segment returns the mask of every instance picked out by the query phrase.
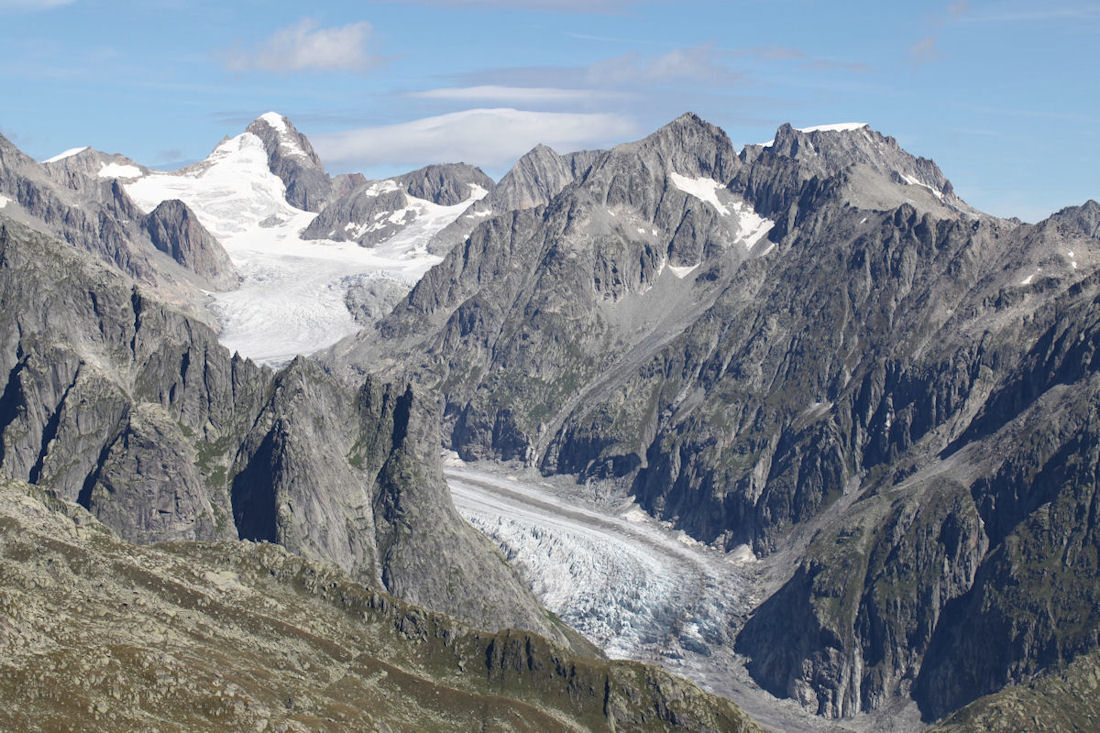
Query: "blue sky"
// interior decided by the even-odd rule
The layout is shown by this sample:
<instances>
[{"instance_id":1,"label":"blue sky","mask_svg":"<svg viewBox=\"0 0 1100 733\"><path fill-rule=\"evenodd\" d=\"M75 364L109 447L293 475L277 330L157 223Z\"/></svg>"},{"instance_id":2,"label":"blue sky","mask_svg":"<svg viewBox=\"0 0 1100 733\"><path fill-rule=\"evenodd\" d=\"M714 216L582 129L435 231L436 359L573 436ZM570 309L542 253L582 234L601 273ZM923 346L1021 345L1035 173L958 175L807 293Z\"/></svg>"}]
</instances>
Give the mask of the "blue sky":
<instances>
[{"instance_id":1,"label":"blue sky","mask_svg":"<svg viewBox=\"0 0 1100 733\"><path fill-rule=\"evenodd\" d=\"M766 141L783 121L799 126L858 120L896 138L910 152L935 159L963 198L990 213L1036 220L1063 206L1100 196L1100 2L1058 1L830 2L819 0L648 2L636 0L448 0L322 3L184 0L0 0L0 77L5 91L0 110L0 132L38 160L82 144L127 155L141 163L169 169L204 157L224 136L239 133L250 120L269 109L284 113L311 138L330 172L360 171L377 178L435 162L465 160L498 178L521 153L542 141L562 151L603 146L638 138L690 109L726 130L735 144Z\"/></svg>"}]
</instances>

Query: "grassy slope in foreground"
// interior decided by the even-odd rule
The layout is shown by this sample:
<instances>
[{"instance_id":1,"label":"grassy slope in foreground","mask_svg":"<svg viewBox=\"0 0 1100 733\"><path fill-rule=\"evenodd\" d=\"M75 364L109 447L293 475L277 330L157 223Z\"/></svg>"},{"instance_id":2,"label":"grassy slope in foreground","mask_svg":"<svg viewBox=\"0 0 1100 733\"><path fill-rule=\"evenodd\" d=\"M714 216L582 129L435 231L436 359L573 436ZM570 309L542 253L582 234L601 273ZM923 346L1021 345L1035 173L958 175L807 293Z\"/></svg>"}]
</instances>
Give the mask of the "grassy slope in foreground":
<instances>
[{"instance_id":1,"label":"grassy slope in foreground","mask_svg":"<svg viewBox=\"0 0 1100 733\"><path fill-rule=\"evenodd\" d=\"M996 693L982 697L953 714L932 730L944 733L960 733L967 731L1048 731L1061 733L1071 731L1095 731L1100 722L1100 652L1091 652L1077 658L1062 670L1049 672L1029 683L1010 686Z\"/></svg>"},{"instance_id":2,"label":"grassy slope in foreground","mask_svg":"<svg viewBox=\"0 0 1100 733\"><path fill-rule=\"evenodd\" d=\"M609 730L759 730L737 707L653 666L576 657L541 637L517 631L483 633L349 581L341 571L291 555L275 545L228 542L135 546L119 540L80 507L57 500L21 482L0 479L0 700L0 729L132 730L481 730L504 731Z\"/></svg>"}]
</instances>

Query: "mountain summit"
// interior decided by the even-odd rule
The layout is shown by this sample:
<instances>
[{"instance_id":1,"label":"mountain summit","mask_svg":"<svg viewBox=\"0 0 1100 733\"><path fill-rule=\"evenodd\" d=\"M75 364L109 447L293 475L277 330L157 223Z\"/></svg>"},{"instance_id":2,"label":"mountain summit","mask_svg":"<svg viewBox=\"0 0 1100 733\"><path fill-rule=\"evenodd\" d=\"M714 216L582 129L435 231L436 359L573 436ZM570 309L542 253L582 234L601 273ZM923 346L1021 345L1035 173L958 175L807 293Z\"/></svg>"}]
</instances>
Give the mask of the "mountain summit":
<instances>
[{"instance_id":1,"label":"mountain summit","mask_svg":"<svg viewBox=\"0 0 1100 733\"><path fill-rule=\"evenodd\" d=\"M287 118L275 112L269 112L262 115L247 126L246 131L259 137L267 153L269 169L282 180L286 188L286 200L292 205L303 210L315 212L320 211L327 201L332 190L332 181L325 171L322 163L307 138L296 129Z\"/></svg>"}]
</instances>

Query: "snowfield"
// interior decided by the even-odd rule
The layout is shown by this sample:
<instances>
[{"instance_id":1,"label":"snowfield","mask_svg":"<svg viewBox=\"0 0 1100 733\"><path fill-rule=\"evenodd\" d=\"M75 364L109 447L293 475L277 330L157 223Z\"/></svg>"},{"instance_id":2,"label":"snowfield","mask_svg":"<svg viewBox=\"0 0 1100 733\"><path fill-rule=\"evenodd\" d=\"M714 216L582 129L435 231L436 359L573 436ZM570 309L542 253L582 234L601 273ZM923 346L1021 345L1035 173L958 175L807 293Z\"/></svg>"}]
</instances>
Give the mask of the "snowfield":
<instances>
[{"instance_id":1,"label":"snowfield","mask_svg":"<svg viewBox=\"0 0 1100 733\"><path fill-rule=\"evenodd\" d=\"M364 279L385 279L410 289L428 269L443 258L426 251L427 239L461 215L473 200L449 208L408 197L420 215L410 226L374 248L364 248L353 242L299 239L299 234L317 214L295 208L285 201L285 184L268 169L267 154L259 137L247 132L222 142L205 161L175 173L153 173L124 184L127 192L146 213L167 199L182 199L224 247L243 278L239 289L212 295L220 326L220 340L226 347L260 363L278 366L301 354L310 354L360 330L344 302L349 286ZM296 145L288 136L281 144Z\"/></svg>"}]
</instances>

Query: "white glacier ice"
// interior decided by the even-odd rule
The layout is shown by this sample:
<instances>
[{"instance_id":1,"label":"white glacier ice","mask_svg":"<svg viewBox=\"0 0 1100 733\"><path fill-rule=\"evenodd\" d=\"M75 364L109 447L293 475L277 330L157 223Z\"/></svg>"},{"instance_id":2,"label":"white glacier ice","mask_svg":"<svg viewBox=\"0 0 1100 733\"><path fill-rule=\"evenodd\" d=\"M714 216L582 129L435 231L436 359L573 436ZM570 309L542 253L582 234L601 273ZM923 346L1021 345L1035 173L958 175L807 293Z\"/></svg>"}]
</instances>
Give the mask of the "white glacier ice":
<instances>
[{"instance_id":1,"label":"white glacier ice","mask_svg":"<svg viewBox=\"0 0 1100 733\"><path fill-rule=\"evenodd\" d=\"M834 123L810 126L802 128L793 128L797 131L802 133L825 132L841 132L858 130L870 126L866 122L845 122L843 123ZM775 143L774 138L766 142L757 144L763 147L769 147Z\"/></svg>"},{"instance_id":2,"label":"white glacier ice","mask_svg":"<svg viewBox=\"0 0 1100 733\"><path fill-rule=\"evenodd\" d=\"M446 462L445 473L456 508L469 521L498 544L548 608L599 645L612 657L658 661L714 689L722 689L734 617L747 611L754 603L749 578L755 558L747 547L732 556L707 547L655 521L634 503L610 513L585 505L534 481L507 476L475 464L464 464L455 457Z\"/></svg>"},{"instance_id":3,"label":"white glacier ice","mask_svg":"<svg viewBox=\"0 0 1100 733\"><path fill-rule=\"evenodd\" d=\"M313 353L359 330L344 301L349 283L364 276L391 279L410 287L442 257L427 252L426 239L461 215L470 202L447 208L409 197L420 213L416 222L374 248L363 248L353 242L299 239L299 233L317 216L286 203L284 183L268 169L267 153L259 137L247 132L222 142L205 161L175 173L153 173L125 184L127 192L146 213L166 199L179 198L193 210L202 224L221 242L243 278L239 289L212 295L220 323L220 341L229 348L262 363L279 365L299 354Z\"/></svg>"}]
</instances>

